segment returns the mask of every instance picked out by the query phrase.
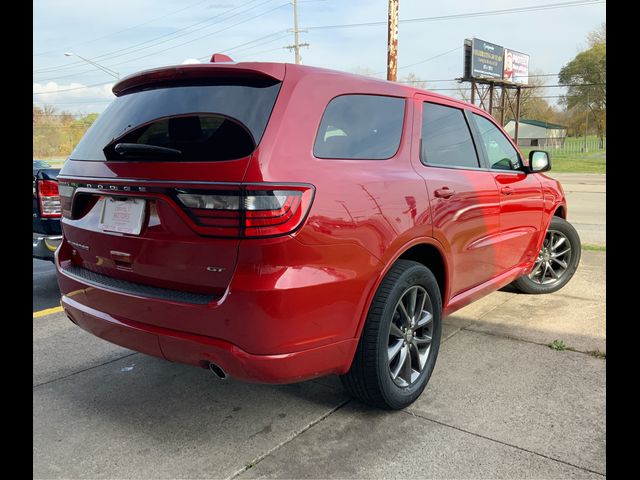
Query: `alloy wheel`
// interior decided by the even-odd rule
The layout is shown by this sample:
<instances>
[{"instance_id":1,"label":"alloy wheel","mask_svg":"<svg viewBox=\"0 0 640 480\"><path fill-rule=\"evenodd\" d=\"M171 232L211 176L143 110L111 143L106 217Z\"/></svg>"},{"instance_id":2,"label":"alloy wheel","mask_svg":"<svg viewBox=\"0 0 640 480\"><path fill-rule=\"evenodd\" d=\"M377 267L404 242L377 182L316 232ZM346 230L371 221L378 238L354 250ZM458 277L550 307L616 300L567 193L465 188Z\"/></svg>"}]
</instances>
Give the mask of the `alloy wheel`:
<instances>
[{"instance_id":1,"label":"alloy wheel","mask_svg":"<svg viewBox=\"0 0 640 480\"><path fill-rule=\"evenodd\" d=\"M556 230L548 230L537 260L532 271L529 275L529 278L536 283L542 285L551 285L560 282L567 271L570 264L571 256L572 252L570 243L567 237L563 233Z\"/></svg>"},{"instance_id":2,"label":"alloy wheel","mask_svg":"<svg viewBox=\"0 0 640 480\"><path fill-rule=\"evenodd\" d=\"M406 289L403 293L396 305L389 328L387 358L389 373L394 383L401 387L407 387L414 383L423 371L430 353L433 334L433 309L431 301L424 287L417 285Z\"/></svg>"}]
</instances>

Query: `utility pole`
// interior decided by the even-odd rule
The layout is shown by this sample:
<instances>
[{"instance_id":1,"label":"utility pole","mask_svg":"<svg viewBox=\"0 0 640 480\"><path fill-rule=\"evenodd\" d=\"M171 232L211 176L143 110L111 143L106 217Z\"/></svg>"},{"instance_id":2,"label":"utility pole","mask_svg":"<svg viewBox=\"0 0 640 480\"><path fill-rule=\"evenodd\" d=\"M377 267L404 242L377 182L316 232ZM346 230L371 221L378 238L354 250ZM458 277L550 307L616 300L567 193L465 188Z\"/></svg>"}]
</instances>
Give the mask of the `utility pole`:
<instances>
[{"instance_id":1,"label":"utility pole","mask_svg":"<svg viewBox=\"0 0 640 480\"><path fill-rule=\"evenodd\" d=\"M309 43L299 43L299 32L305 32L308 30L300 30L298 27L298 0L293 0L294 26L293 30L289 29L289 31L293 31L294 35L294 45L290 45L283 47L290 50L294 50L295 54L295 64L301 64L300 47L309 47Z\"/></svg>"},{"instance_id":2,"label":"utility pole","mask_svg":"<svg viewBox=\"0 0 640 480\"><path fill-rule=\"evenodd\" d=\"M392 81L397 81L397 61L398 39L398 4L399 0L389 0L388 9L388 38L387 61L387 80Z\"/></svg>"}]
</instances>

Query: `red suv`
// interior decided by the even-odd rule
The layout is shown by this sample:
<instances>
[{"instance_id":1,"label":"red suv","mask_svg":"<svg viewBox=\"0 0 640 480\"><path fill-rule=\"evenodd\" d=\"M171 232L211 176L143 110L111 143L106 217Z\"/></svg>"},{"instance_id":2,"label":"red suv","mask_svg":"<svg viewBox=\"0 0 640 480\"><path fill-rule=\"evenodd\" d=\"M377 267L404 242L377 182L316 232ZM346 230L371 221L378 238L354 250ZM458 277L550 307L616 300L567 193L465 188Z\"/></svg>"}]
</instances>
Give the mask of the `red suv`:
<instances>
[{"instance_id":1,"label":"red suv","mask_svg":"<svg viewBox=\"0 0 640 480\"><path fill-rule=\"evenodd\" d=\"M580 257L580 241L574 228L564 220L568 209L559 183L540 173L551 168L546 152L532 152L528 162L492 117L472 105L405 85L324 69L277 63L213 63L159 68L128 76L113 87L116 99L85 134L58 176L64 238L55 255L64 312L80 327L108 341L161 358L211 369L219 377L282 384L337 373L352 396L385 408L401 408L413 402L424 389L436 363L444 316L511 282L527 293L548 293L563 287L575 273Z\"/></svg>"}]
</instances>

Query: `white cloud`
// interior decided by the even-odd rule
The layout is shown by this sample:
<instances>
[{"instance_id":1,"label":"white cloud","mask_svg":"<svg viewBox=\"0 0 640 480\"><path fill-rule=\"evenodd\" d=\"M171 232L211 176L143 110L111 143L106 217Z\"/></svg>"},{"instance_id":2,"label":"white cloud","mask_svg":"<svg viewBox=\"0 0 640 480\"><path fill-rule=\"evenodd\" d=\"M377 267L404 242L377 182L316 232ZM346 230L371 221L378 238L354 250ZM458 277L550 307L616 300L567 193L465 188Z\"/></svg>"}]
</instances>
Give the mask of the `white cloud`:
<instances>
[{"instance_id":1,"label":"white cloud","mask_svg":"<svg viewBox=\"0 0 640 480\"><path fill-rule=\"evenodd\" d=\"M112 82L96 86L88 86L84 84L75 82L67 84L59 84L55 82L48 82L45 84L37 83L33 83L33 103L39 106L48 105L52 105L59 110L68 111L72 113L85 113L102 112L106 107L115 97L112 92L114 83Z\"/></svg>"}]
</instances>

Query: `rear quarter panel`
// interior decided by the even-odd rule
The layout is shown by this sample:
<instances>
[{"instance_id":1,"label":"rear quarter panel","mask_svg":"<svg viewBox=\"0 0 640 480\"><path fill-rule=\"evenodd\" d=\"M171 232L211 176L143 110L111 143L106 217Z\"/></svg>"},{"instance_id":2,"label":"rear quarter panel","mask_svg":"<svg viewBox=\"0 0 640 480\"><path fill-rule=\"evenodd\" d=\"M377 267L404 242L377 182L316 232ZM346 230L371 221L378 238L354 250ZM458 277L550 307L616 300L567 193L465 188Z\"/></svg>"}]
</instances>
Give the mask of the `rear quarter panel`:
<instances>
[{"instance_id":1,"label":"rear quarter panel","mask_svg":"<svg viewBox=\"0 0 640 480\"><path fill-rule=\"evenodd\" d=\"M352 258L325 257L328 261L324 268L331 269L340 264L355 265L354 258L360 256L375 259L375 267L367 271L353 271L354 277L363 279L360 292L356 292L350 315L343 318L345 333L351 336L357 335L361 319L365 316L374 291L383 273L406 248L421 241L431 242L432 229L428 197L423 179L412 169L411 162L413 105L410 100L411 94L401 88L375 82L363 82L361 78L327 73L304 75L292 69L287 75L262 142L247 171L245 182L303 182L313 184L316 188L315 197L307 220L303 228L294 234L295 240L308 247L309 262L314 263L314 248L332 245L353 245L347 250ZM331 99L342 94L375 94L405 97L404 127L398 150L392 158L385 160L352 160L316 158L313 153L313 145L324 110ZM243 242L240 249L249 248L247 242Z\"/></svg>"}]
</instances>

